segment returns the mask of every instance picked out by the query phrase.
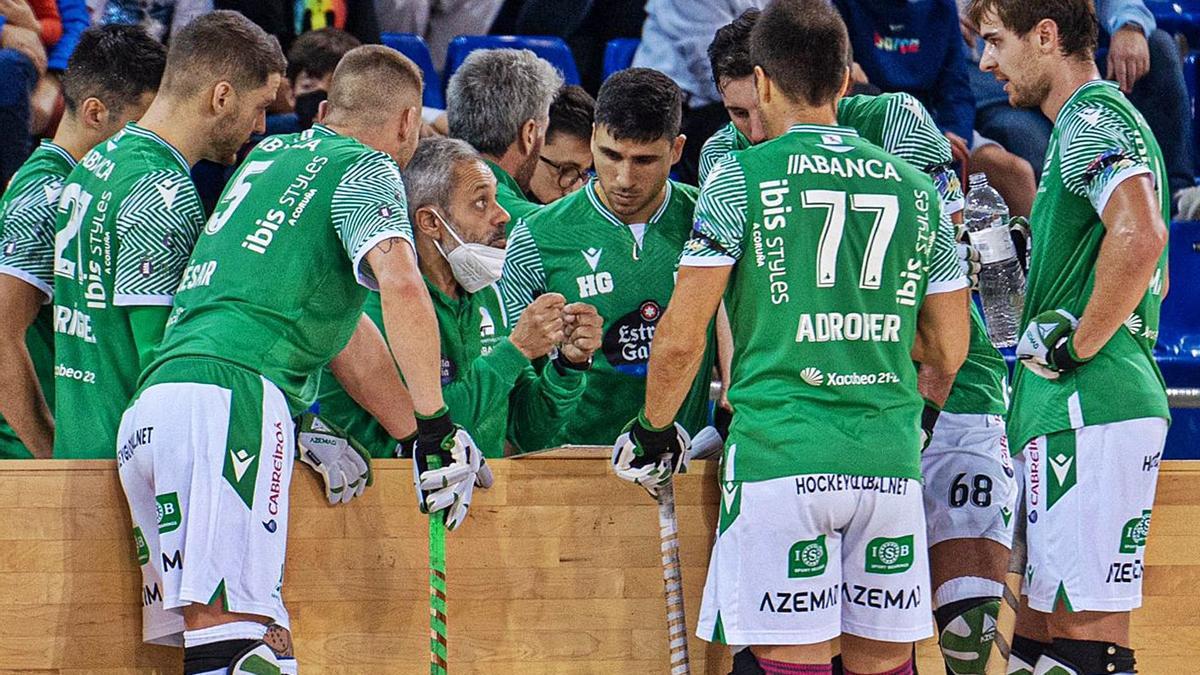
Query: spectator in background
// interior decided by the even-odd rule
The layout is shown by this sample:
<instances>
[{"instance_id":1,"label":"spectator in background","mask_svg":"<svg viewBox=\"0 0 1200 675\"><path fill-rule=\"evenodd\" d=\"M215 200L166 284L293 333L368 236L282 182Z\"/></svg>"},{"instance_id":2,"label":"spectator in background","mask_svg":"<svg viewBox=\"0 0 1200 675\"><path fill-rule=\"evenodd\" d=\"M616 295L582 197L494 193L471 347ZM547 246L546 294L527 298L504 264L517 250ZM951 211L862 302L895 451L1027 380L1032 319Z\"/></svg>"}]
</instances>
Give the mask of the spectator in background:
<instances>
[{"instance_id":1,"label":"spectator in background","mask_svg":"<svg viewBox=\"0 0 1200 675\"><path fill-rule=\"evenodd\" d=\"M700 151L705 140L730 120L712 76L707 50L717 29L730 23L748 9L765 7L766 0L649 0L646 5L647 16L642 32L642 41L634 57L633 66L653 68L665 73L680 86L685 96L681 133L687 137L682 157L675 170L681 181L697 184Z\"/></svg>"},{"instance_id":2,"label":"spectator in background","mask_svg":"<svg viewBox=\"0 0 1200 675\"><path fill-rule=\"evenodd\" d=\"M855 59L870 82L885 92L903 92L911 94L923 103L938 126L950 141L955 160L968 166L971 172L981 171L987 174L991 183L1002 195L1014 215L1028 216L1036 190L1033 169L1026 161L993 143L975 143L975 102L968 73L969 69L963 44L956 37L959 26L958 10L954 0L912 0L905 2L890 0L833 0L847 25Z\"/></svg>"},{"instance_id":3,"label":"spectator in background","mask_svg":"<svg viewBox=\"0 0 1200 675\"><path fill-rule=\"evenodd\" d=\"M562 77L552 65L529 50L497 49L472 51L450 79L447 91L447 116L450 136L464 140L477 150L497 178L497 201L510 214L509 229L539 206L525 197L542 150L549 122L549 109L563 83Z\"/></svg>"},{"instance_id":4,"label":"spectator in background","mask_svg":"<svg viewBox=\"0 0 1200 675\"><path fill-rule=\"evenodd\" d=\"M1141 0L1097 0L1095 4L1102 35L1108 37L1108 55L1098 62L1099 70L1116 83L1143 115L1157 138L1164 139L1162 150L1175 210L1185 219L1200 218L1200 191L1194 185L1194 164L1190 107L1178 49L1172 37L1157 27L1154 17ZM1002 84L989 74L971 68L971 85L977 101L976 124L978 131L1028 161L1039 177L1043 165L1052 128L1049 120L1036 109L1011 107ZM977 64L983 45L972 26L964 20L961 33L971 50L972 60Z\"/></svg>"},{"instance_id":5,"label":"spectator in background","mask_svg":"<svg viewBox=\"0 0 1200 675\"><path fill-rule=\"evenodd\" d=\"M215 0L215 8L238 11L277 38L286 54L298 36L306 32L331 27L345 30L364 44L380 43L380 25L376 15L373 0Z\"/></svg>"},{"instance_id":6,"label":"spectator in background","mask_svg":"<svg viewBox=\"0 0 1200 675\"><path fill-rule=\"evenodd\" d=\"M287 52L288 63L287 74L295 101L294 108L299 130L311 127L321 101L325 101L334 70L341 59L346 53L361 44L354 36L337 28L327 27L300 35Z\"/></svg>"},{"instance_id":7,"label":"spectator in background","mask_svg":"<svg viewBox=\"0 0 1200 675\"><path fill-rule=\"evenodd\" d=\"M81 34L90 25L85 0L0 0L0 134L5 134L0 140L0 193L32 150L32 133L52 133L56 116L61 113L61 90L60 77Z\"/></svg>"},{"instance_id":8,"label":"spectator in background","mask_svg":"<svg viewBox=\"0 0 1200 675\"><path fill-rule=\"evenodd\" d=\"M548 35L561 37L568 43L580 74L582 84L588 92L597 92L601 84L604 52L608 41L617 38L638 38L646 18L645 0L508 0L493 24L491 34Z\"/></svg>"},{"instance_id":9,"label":"spectator in background","mask_svg":"<svg viewBox=\"0 0 1200 675\"><path fill-rule=\"evenodd\" d=\"M549 123L544 144L527 192L533 201L546 204L577 190L585 184L593 165L591 138L594 115L595 101L582 87L575 85L564 85L549 108Z\"/></svg>"},{"instance_id":10,"label":"spectator in background","mask_svg":"<svg viewBox=\"0 0 1200 675\"><path fill-rule=\"evenodd\" d=\"M444 68L445 56L449 42L458 35L479 35L488 33L501 7L503 0L374 0L381 32L411 33L422 37L428 44L435 67L440 71Z\"/></svg>"},{"instance_id":11,"label":"spectator in background","mask_svg":"<svg viewBox=\"0 0 1200 675\"><path fill-rule=\"evenodd\" d=\"M112 24L140 25L153 37L161 42L166 43L171 35L185 26L198 16L214 10L213 0L102 0L92 4L94 17L97 23Z\"/></svg>"}]
</instances>

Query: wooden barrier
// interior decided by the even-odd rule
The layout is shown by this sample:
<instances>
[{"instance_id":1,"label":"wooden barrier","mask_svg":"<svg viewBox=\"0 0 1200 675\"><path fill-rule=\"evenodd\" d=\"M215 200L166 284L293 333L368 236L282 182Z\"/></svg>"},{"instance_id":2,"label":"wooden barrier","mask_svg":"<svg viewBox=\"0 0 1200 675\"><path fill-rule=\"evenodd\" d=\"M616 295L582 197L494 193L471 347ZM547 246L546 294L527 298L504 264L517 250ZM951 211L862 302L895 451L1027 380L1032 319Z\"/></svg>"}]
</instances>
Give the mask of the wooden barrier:
<instances>
[{"instance_id":1,"label":"wooden barrier","mask_svg":"<svg viewBox=\"0 0 1200 675\"><path fill-rule=\"evenodd\" d=\"M531 457L493 462L497 486L476 494L469 523L448 537L448 581L451 672L530 675L574 673L666 673L668 660L656 509L643 490L614 479L598 450L566 449ZM140 584L125 503L112 462L94 461L0 461L0 672L129 674L181 672L179 651L140 643ZM428 627L426 522L416 514L408 462L381 459L375 463L375 485L349 506L328 507L313 473L300 468L294 481L285 596L290 612L303 674L427 673ZM1144 608L1135 615L1133 636L1142 674L1195 672L1200 642L1200 466L1164 461L1147 560ZM715 463L699 462L676 486L688 619L694 629L719 497ZM728 673L726 650L691 638L692 673ZM920 648L922 672L938 674L936 647L929 642Z\"/></svg>"}]
</instances>

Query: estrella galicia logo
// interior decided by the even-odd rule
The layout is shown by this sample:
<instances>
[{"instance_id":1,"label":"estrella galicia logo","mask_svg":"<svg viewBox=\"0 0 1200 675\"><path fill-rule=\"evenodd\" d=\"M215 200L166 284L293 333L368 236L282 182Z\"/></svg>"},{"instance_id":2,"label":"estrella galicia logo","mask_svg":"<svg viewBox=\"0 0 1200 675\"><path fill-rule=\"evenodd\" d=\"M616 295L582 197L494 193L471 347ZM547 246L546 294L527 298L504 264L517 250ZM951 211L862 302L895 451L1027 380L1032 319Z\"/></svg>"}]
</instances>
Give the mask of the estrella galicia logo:
<instances>
[{"instance_id":1,"label":"estrella galicia logo","mask_svg":"<svg viewBox=\"0 0 1200 675\"><path fill-rule=\"evenodd\" d=\"M445 386L454 380L457 374L457 367L455 363L443 355L440 360L440 380L442 385Z\"/></svg>"},{"instance_id":2,"label":"estrella galicia logo","mask_svg":"<svg viewBox=\"0 0 1200 675\"><path fill-rule=\"evenodd\" d=\"M602 350L606 358L615 370L624 374L645 377L651 344L658 320L662 317L663 308L653 300L644 300L637 309L619 318L611 324L603 338Z\"/></svg>"},{"instance_id":3,"label":"estrella galicia logo","mask_svg":"<svg viewBox=\"0 0 1200 675\"><path fill-rule=\"evenodd\" d=\"M262 523L265 529L270 533L274 534L277 530L277 524L275 519L271 519Z\"/></svg>"}]
</instances>

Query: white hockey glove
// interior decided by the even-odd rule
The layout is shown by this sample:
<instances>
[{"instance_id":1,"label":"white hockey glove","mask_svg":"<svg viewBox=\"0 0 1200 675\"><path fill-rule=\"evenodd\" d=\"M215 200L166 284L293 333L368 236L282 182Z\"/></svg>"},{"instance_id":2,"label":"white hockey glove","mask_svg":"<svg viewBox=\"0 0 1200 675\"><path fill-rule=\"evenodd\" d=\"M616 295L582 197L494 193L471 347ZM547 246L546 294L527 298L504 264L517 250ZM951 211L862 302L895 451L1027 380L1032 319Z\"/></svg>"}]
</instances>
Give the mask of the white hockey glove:
<instances>
[{"instance_id":1,"label":"white hockey glove","mask_svg":"<svg viewBox=\"0 0 1200 675\"><path fill-rule=\"evenodd\" d=\"M665 429L653 431L646 422L642 413L626 426L626 431L619 436L614 445L611 464L617 476L640 485L657 499L658 488L669 482L673 474L686 472L689 448L691 440L686 431L677 423Z\"/></svg>"},{"instance_id":2,"label":"white hockey glove","mask_svg":"<svg viewBox=\"0 0 1200 675\"><path fill-rule=\"evenodd\" d=\"M1058 379L1061 373L1068 372L1081 366L1088 361L1075 356L1071 342L1071 338L1079 322L1072 314L1062 309L1058 309L1040 313L1033 318L1022 335L1016 349L1017 359L1036 374L1050 380Z\"/></svg>"},{"instance_id":3,"label":"white hockey glove","mask_svg":"<svg viewBox=\"0 0 1200 675\"><path fill-rule=\"evenodd\" d=\"M309 412L301 416L297 439L299 458L320 475L324 483L326 496L330 504L346 503L362 494L373 481L369 453L345 432Z\"/></svg>"},{"instance_id":4,"label":"white hockey glove","mask_svg":"<svg viewBox=\"0 0 1200 675\"><path fill-rule=\"evenodd\" d=\"M451 421L448 411L444 409L439 415L426 419L417 418L418 434L414 450L414 479L420 510L424 513L446 510L445 521L448 530L453 531L465 521L475 485L486 489L492 485L493 477L480 451L469 434Z\"/></svg>"}]
</instances>

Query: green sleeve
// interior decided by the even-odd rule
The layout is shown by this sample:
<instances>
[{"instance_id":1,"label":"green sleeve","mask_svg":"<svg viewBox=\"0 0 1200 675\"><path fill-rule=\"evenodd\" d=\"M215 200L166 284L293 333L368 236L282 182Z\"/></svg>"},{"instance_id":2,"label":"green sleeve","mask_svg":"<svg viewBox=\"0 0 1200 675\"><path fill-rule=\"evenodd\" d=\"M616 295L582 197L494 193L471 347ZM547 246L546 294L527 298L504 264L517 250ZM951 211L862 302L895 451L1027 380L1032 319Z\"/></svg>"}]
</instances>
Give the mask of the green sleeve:
<instances>
[{"instance_id":1,"label":"green sleeve","mask_svg":"<svg viewBox=\"0 0 1200 675\"><path fill-rule=\"evenodd\" d=\"M504 264L500 282L505 320L508 325L515 325L524 309L546 288L546 277L539 250L526 222L521 220L508 237Z\"/></svg>"},{"instance_id":2,"label":"green sleeve","mask_svg":"<svg viewBox=\"0 0 1200 675\"><path fill-rule=\"evenodd\" d=\"M502 456L507 403L507 399L522 371L529 366L529 360L507 339L502 339L494 347L491 352L473 359L454 380L443 386L443 398L450 411L453 420L468 430L486 457Z\"/></svg>"},{"instance_id":3,"label":"green sleeve","mask_svg":"<svg viewBox=\"0 0 1200 675\"><path fill-rule=\"evenodd\" d=\"M544 449L552 446L566 421L574 412L586 387L587 381L587 371L568 370L561 374L551 363L545 362L540 373L532 364L523 371L510 395L509 415L507 437L520 453Z\"/></svg>"},{"instance_id":4,"label":"green sleeve","mask_svg":"<svg viewBox=\"0 0 1200 675\"><path fill-rule=\"evenodd\" d=\"M165 330L167 320L171 310L171 306L144 305L130 307L128 311L129 321L139 359L139 368L143 371L151 361L154 351L160 343Z\"/></svg>"}]
</instances>

